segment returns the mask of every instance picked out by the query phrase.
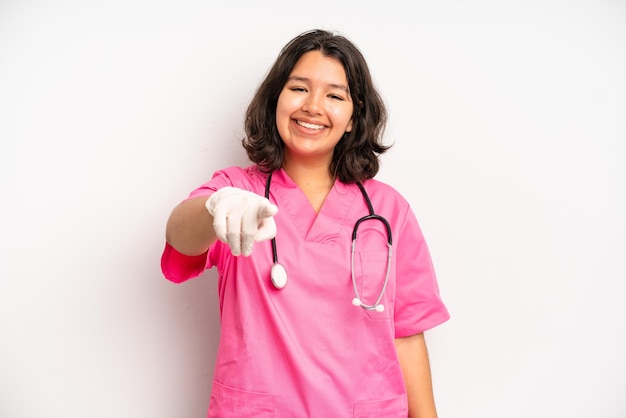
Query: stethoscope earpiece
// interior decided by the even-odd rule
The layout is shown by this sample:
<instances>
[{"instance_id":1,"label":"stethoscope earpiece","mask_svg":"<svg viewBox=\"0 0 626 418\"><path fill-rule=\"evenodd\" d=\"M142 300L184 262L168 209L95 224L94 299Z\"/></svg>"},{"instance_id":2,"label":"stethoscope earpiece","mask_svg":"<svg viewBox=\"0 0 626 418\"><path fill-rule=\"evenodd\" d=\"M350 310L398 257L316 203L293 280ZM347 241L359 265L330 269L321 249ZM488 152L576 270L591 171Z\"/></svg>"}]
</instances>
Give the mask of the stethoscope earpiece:
<instances>
[{"instance_id":1,"label":"stethoscope earpiece","mask_svg":"<svg viewBox=\"0 0 626 418\"><path fill-rule=\"evenodd\" d=\"M380 313L384 311L384 305L380 304L369 306L364 305L359 298L355 297L352 301L352 304L357 307L362 307L367 310L374 310Z\"/></svg>"}]
</instances>

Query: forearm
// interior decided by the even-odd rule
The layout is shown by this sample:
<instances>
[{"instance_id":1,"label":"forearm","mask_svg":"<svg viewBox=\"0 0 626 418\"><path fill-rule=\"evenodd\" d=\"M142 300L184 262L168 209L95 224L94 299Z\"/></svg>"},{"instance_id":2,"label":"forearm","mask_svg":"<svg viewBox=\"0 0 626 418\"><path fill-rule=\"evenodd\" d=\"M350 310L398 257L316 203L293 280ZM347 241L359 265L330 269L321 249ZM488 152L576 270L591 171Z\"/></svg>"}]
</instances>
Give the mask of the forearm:
<instances>
[{"instance_id":1,"label":"forearm","mask_svg":"<svg viewBox=\"0 0 626 418\"><path fill-rule=\"evenodd\" d=\"M429 358L423 332L412 336L396 339L396 346L407 390L410 418L437 418L437 415L433 392Z\"/></svg>"},{"instance_id":2,"label":"forearm","mask_svg":"<svg viewBox=\"0 0 626 418\"><path fill-rule=\"evenodd\" d=\"M178 251L187 255L198 255L203 253L217 240L213 226L213 217L207 210L205 205L207 198L202 197L188 200L175 207L168 220L166 228L166 241Z\"/></svg>"}]
</instances>

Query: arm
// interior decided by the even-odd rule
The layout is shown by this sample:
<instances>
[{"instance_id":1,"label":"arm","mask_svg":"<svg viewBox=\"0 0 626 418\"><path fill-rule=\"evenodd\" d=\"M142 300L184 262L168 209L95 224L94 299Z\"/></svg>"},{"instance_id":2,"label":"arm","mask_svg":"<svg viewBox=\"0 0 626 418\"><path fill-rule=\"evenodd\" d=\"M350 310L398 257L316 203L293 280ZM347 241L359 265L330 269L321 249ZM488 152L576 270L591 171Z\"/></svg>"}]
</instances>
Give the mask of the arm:
<instances>
[{"instance_id":1,"label":"arm","mask_svg":"<svg viewBox=\"0 0 626 418\"><path fill-rule=\"evenodd\" d=\"M242 255L247 256L252 252L254 242L270 239L276 235L276 227L273 217L279 209L267 199L252 192L233 187L224 187L211 194L210 198L200 197L188 200L178 205L173 211L168 220L166 228L166 241L179 252L186 255L193 256L205 253L212 244L218 239L228 244L234 256Z\"/></svg>"},{"instance_id":2,"label":"arm","mask_svg":"<svg viewBox=\"0 0 626 418\"><path fill-rule=\"evenodd\" d=\"M431 376L429 359L423 332L408 337L398 338L395 341L398 355L407 390L410 418L437 418L437 414L434 399Z\"/></svg>"},{"instance_id":3,"label":"arm","mask_svg":"<svg viewBox=\"0 0 626 418\"><path fill-rule=\"evenodd\" d=\"M213 225L213 217L207 210L205 205L208 197L200 197L185 201L174 208L168 220L166 228L166 239L169 244L182 254L193 256L203 254L217 239Z\"/></svg>"}]
</instances>

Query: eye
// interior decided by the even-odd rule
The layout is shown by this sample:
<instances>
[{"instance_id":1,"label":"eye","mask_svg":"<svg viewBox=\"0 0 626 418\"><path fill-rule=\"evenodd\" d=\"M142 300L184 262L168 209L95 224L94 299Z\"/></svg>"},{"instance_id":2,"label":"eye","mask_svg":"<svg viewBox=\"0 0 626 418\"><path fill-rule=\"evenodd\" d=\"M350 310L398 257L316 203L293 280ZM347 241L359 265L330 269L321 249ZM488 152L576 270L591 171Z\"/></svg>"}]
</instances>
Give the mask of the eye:
<instances>
[{"instance_id":1,"label":"eye","mask_svg":"<svg viewBox=\"0 0 626 418\"><path fill-rule=\"evenodd\" d=\"M332 99L342 101L345 99L342 96L334 94L330 94L329 97Z\"/></svg>"},{"instance_id":2,"label":"eye","mask_svg":"<svg viewBox=\"0 0 626 418\"><path fill-rule=\"evenodd\" d=\"M290 87L289 90L299 92L306 92L306 89L302 87Z\"/></svg>"}]
</instances>

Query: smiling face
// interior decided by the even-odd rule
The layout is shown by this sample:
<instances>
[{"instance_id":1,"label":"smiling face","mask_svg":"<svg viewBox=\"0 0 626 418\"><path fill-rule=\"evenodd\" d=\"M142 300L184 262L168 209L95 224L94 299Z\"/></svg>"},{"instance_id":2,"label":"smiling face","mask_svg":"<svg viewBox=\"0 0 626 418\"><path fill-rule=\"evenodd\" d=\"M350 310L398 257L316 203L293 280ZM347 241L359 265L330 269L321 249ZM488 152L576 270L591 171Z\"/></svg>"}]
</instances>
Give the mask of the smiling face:
<instances>
[{"instance_id":1,"label":"smiling face","mask_svg":"<svg viewBox=\"0 0 626 418\"><path fill-rule=\"evenodd\" d=\"M279 96L276 111L276 122L278 131L285 145L284 162L304 161L311 163L330 164L335 146L345 133L352 131L352 121L353 105L348 87L348 82L344 68L338 60L325 56L319 51L311 51L302 55L292 70Z\"/></svg>"}]
</instances>

